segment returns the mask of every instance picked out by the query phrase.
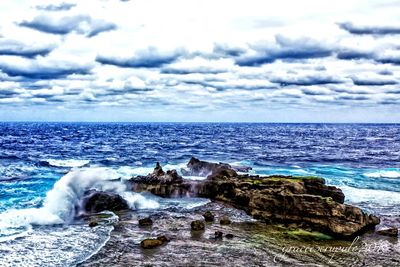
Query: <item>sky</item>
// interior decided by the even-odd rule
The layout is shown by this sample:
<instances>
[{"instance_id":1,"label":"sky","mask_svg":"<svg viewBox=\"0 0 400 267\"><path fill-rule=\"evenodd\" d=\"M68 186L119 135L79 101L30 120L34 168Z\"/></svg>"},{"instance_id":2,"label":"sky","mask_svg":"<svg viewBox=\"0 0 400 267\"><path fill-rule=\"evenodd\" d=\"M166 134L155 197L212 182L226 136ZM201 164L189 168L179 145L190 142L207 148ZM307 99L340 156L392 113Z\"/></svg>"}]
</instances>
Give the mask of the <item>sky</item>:
<instances>
[{"instance_id":1,"label":"sky","mask_svg":"<svg viewBox=\"0 0 400 267\"><path fill-rule=\"evenodd\" d=\"M82 1L72 0L59 1L7 0L0 3L0 121L172 121L297 122L400 122L400 1L388 0L339 0L331 1L309 0L298 1L290 0L89 0Z\"/></svg>"}]
</instances>

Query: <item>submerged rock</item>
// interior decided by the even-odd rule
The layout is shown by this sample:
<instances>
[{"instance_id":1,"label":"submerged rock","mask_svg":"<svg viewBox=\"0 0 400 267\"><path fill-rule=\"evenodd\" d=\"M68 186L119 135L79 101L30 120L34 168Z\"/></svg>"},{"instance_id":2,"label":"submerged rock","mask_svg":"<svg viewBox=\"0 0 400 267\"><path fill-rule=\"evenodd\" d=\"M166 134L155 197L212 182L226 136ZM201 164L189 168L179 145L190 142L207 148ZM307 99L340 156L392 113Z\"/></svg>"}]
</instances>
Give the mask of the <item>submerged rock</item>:
<instances>
[{"instance_id":1,"label":"submerged rock","mask_svg":"<svg viewBox=\"0 0 400 267\"><path fill-rule=\"evenodd\" d=\"M377 232L378 234L387 236L396 237L398 236L398 229L396 228L389 228L387 229L378 230Z\"/></svg>"},{"instance_id":2,"label":"submerged rock","mask_svg":"<svg viewBox=\"0 0 400 267\"><path fill-rule=\"evenodd\" d=\"M146 218L140 219L138 220L139 226L151 226L153 223L152 219L148 217Z\"/></svg>"},{"instance_id":3,"label":"submerged rock","mask_svg":"<svg viewBox=\"0 0 400 267\"><path fill-rule=\"evenodd\" d=\"M223 237L223 232L219 231L217 231L214 233L215 239L222 239Z\"/></svg>"},{"instance_id":4,"label":"submerged rock","mask_svg":"<svg viewBox=\"0 0 400 267\"><path fill-rule=\"evenodd\" d=\"M203 221L197 220L192 222L191 223L191 229L194 231L200 231L205 229L205 225Z\"/></svg>"},{"instance_id":5,"label":"submerged rock","mask_svg":"<svg viewBox=\"0 0 400 267\"><path fill-rule=\"evenodd\" d=\"M90 213L96 213L104 211L114 211L112 212L118 211L125 210L129 209L129 206L126 200L125 200L119 195L114 193L94 190L90 190L85 193L82 201L85 212Z\"/></svg>"},{"instance_id":6,"label":"submerged rock","mask_svg":"<svg viewBox=\"0 0 400 267\"><path fill-rule=\"evenodd\" d=\"M350 238L372 228L380 222L379 218L373 215L368 215L359 208L344 203L344 194L340 189L333 186L327 186L324 179L316 177L273 176L263 177L237 174L228 164L220 163L211 163L192 158L187 165L187 175L208 175L204 181L191 181L185 180L177 174L175 170L162 174L160 167L157 163L155 171L147 176L139 176L130 180L134 191L147 191L163 197L180 196L186 195L203 197L222 202L243 210L255 218L266 222L292 224L307 228L340 238Z\"/></svg>"},{"instance_id":7,"label":"submerged rock","mask_svg":"<svg viewBox=\"0 0 400 267\"><path fill-rule=\"evenodd\" d=\"M207 211L203 214L203 218L204 217L206 222L213 222L215 217L214 215L211 211Z\"/></svg>"}]
</instances>

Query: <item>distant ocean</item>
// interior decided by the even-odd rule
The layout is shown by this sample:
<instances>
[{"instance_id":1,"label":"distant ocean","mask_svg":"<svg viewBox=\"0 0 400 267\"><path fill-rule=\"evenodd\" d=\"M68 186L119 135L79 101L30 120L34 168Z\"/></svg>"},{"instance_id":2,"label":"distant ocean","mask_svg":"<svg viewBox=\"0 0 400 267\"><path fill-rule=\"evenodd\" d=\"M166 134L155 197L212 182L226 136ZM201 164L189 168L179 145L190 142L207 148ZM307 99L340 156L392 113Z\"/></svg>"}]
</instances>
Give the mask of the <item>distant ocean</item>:
<instances>
[{"instance_id":1,"label":"distant ocean","mask_svg":"<svg viewBox=\"0 0 400 267\"><path fill-rule=\"evenodd\" d=\"M128 179L136 175L145 175L151 171L158 160L165 169L181 169L192 156L206 160L254 167L252 173L263 175L275 174L320 176L325 178L328 184L340 187L346 195L346 202L356 205L370 212L389 218L400 215L400 125L394 124L272 124L224 123L11 123L0 123L0 266L10 266L22 263L34 266L72 265L84 260L97 251L107 240L111 226L97 227L92 229L73 220L73 208L85 190L92 187L116 191L126 198L133 209L160 209L173 205L188 208L206 203L205 199L167 200L151 196L132 193L123 186L110 185L107 180L119 178Z\"/></svg>"}]
</instances>

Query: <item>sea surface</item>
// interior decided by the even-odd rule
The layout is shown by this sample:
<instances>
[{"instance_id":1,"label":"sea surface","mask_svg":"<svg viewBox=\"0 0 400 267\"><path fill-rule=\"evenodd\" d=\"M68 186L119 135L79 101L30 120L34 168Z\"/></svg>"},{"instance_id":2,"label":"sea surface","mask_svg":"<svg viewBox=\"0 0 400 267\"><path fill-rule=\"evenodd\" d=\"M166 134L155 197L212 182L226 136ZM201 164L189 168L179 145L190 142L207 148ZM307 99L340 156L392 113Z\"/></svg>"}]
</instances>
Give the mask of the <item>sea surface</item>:
<instances>
[{"instance_id":1,"label":"sea surface","mask_svg":"<svg viewBox=\"0 0 400 267\"><path fill-rule=\"evenodd\" d=\"M0 125L0 266L73 266L93 255L107 242L112 226L108 225L92 228L74 219L74 208L85 191L90 188L109 190L119 193L127 200L132 209L157 210L173 207L186 210L208 203L207 199L162 199L146 194L131 193L123 184L109 181L119 178L128 179L137 175L145 175L151 172L156 162L160 162L164 169L183 168L192 156L205 160L253 167L252 173L262 175L281 174L290 175L319 176L325 178L328 184L340 187L346 195L346 202L386 218L383 223L390 223L391 219L400 215L400 125L394 124L267 124L229 123L37 123L7 122ZM190 179L201 179L198 177L186 177Z\"/></svg>"}]
</instances>

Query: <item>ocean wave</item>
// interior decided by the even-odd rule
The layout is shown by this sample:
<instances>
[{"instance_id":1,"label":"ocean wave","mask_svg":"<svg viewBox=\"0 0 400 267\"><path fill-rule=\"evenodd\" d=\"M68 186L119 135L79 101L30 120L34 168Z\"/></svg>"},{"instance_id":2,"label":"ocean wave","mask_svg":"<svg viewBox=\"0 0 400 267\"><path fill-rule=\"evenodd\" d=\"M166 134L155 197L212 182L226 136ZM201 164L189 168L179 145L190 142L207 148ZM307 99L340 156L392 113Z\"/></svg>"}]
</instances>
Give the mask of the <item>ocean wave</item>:
<instances>
[{"instance_id":1,"label":"ocean wave","mask_svg":"<svg viewBox=\"0 0 400 267\"><path fill-rule=\"evenodd\" d=\"M51 225L68 223L72 221L76 211L74 210L76 205L82 197L86 190L93 189L108 191L117 193L127 200L130 208L135 209L146 208L144 209L158 208L159 204L153 200L147 199L142 195L128 191L126 185L115 179L118 175L115 171L105 168L85 168L81 169L74 169L56 182L51 190L47 193L42 207L38 208L31 208L16 210L8 210L0 214L0 230L8 228L22 227L32 225Z\"/></svg>"},{"instance_id":2,"label":"ocean wave","mask_svg":"<svg viewBox=\"0 0 400 267\"><path fill-rule=\"evenodd\" d=\"M342 190L346 197L346 201L354 204L361 203L365 203L374 204L377 206L387 206L400 205L400 192L386 191L382 190L370 189L364 189L347 186L339 186Z\"/></svg>"},{"instance_id":3,"label":"ocean wave","mask_svg":"<svg viewBox=\"0 0 400 267\"><path fill-rule=\"evenodd\" d=\"M47 164L50 166L57 167L68 167L72 168L77 167L82 167L89 164L91 162L88 160L84 160L68 159L64 160L50 159L45 159L47 160L43 160L42 163Z\"/></svg>"},{"instance_id":4,"label":"ocean wave","mask_svg":"<svg viewBox=\"0 0 400 267\"><path fill-rule=\"evenodd\" d=\"M369 172L364 174L364 176L371 178L389 178L391 179L400 178L400 170L379 170L381 171Z\"/></svg>"}]
</instances>

